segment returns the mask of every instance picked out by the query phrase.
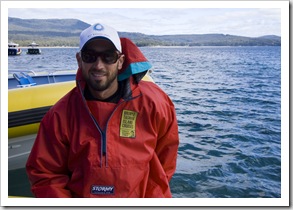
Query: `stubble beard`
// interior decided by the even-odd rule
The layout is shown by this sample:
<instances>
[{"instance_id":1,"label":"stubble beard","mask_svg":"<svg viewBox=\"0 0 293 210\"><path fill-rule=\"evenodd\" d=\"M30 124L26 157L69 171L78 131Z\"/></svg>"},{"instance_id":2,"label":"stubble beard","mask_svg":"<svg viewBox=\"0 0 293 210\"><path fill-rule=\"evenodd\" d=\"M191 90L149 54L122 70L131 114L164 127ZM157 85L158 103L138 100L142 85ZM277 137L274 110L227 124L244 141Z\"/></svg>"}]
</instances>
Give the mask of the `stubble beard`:
<instances>
[{"instance_id":1,"label":"stubble beard","mask_svg":"<svg viewBox=\"0 0 293 210\"><path fill-rule=\"evenodd\" d=\"M108 89L114 84L118 74L118 70L117 70L111 74L107 73L106 76L107 77L106 80L96 80L93 78L89 76L86 80L87 84L95 91L102 92L100 91L104 91ZM104 71L100 71L103 72L104 74Z\"/></svg>"}]
</instances>

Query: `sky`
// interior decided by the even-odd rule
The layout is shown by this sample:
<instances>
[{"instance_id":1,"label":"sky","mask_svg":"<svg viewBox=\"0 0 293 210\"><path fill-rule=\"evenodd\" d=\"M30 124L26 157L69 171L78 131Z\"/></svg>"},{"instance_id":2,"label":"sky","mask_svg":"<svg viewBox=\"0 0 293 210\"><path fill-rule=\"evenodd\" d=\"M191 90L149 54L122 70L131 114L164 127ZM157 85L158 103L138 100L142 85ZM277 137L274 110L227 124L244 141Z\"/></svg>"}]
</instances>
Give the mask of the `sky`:
<instances>
[{"instance_id":1,"label":"sky","mask_svg":"<svg viewBox=\"0 0 293 210\"><path fill-rule=\"evenodd\" d=\"M218 3L218 0L215 5L211 0L209 3L196 1L187 2L175 1L154 5L154 1L147 4L135 4L134 7L132 2L128 2L129 6L125 4L116 5L114 2L111 4L88 3L86 2L77 4L75 1L73 5L68 4L71 8L61 6L58 8L51 8L56 6L56 0L53 4L48 3L46 7L42 6L38 7L34 4L17 5L18 8L8 8L8 16L25 19L32 19L71 18L78 19L87 23L92 24L100 22L110 25L120 32L136 32L153 35L190 34L200 34L217 33L244 36L255 37L266 35L276 35L281 36L281 10L277 3L273 4L269 4L273 6L268 7L268 3L255 3L252 1L240 1L236 4L230 2Z\"/></svg>"}]
</instances>

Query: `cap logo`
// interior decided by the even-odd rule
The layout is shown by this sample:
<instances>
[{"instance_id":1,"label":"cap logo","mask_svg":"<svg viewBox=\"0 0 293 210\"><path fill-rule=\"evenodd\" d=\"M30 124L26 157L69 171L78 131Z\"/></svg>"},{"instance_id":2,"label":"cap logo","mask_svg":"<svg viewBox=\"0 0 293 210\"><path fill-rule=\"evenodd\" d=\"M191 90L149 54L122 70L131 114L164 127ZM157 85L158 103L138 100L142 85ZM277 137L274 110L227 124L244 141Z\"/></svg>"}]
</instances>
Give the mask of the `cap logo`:
<instances>
[{"instance_id":1,"label":"cap logo","mask_svg":"<svg viewBox=\"0 0 293 210\"><path fill-rule=\"evenodd\" d=\"M101 31L105 28L100 24L96 24L93 28L93 29L99 31Z\"/></svg>"}]
</instances>

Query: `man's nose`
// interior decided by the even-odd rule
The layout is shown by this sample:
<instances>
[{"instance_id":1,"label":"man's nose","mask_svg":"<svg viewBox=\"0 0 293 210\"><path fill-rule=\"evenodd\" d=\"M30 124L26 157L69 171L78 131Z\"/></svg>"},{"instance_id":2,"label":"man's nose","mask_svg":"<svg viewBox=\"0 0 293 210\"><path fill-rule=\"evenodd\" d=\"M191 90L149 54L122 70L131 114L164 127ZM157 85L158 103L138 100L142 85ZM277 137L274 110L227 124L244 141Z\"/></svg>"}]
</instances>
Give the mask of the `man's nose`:
<instances>
[{"instance_id":1,"label":"man's nose","mask_svg":"<svg viewBox=\"0 0 293 210\"><path fill-rule=\"evenodd\" d=\"M96 68L99 69L103 68L105 63L103 61L99 55L93 65L95 65Z\"/></svg>"}]
</instances>

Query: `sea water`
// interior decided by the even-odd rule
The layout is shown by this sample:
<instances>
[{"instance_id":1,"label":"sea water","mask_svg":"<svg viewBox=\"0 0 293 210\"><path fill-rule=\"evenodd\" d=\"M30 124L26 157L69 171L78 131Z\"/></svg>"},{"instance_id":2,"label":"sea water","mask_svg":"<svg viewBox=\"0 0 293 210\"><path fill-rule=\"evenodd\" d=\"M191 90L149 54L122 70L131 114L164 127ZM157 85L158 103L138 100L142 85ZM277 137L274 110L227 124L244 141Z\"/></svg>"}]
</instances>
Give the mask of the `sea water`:
<instances>
[{"instance_id":1,"label":"sea water","mask_svg":"<svg viewBox=\"0 0 293 210\"><path fill-rule=\"evenodd\" d=\"M192 198L281 198L281 56L280 47L273 47L265 46L263 47L142 47L141 50L153 66L151 75L154 80L171 98L176 108L179 130L180 143L179 147L176 171L170 183L173 197ZM10 70L55 71L78 69L75 57L78 48L44 48L41 55L22 55L9 57L8 66Z\"/></svg>"}]
</instances>

